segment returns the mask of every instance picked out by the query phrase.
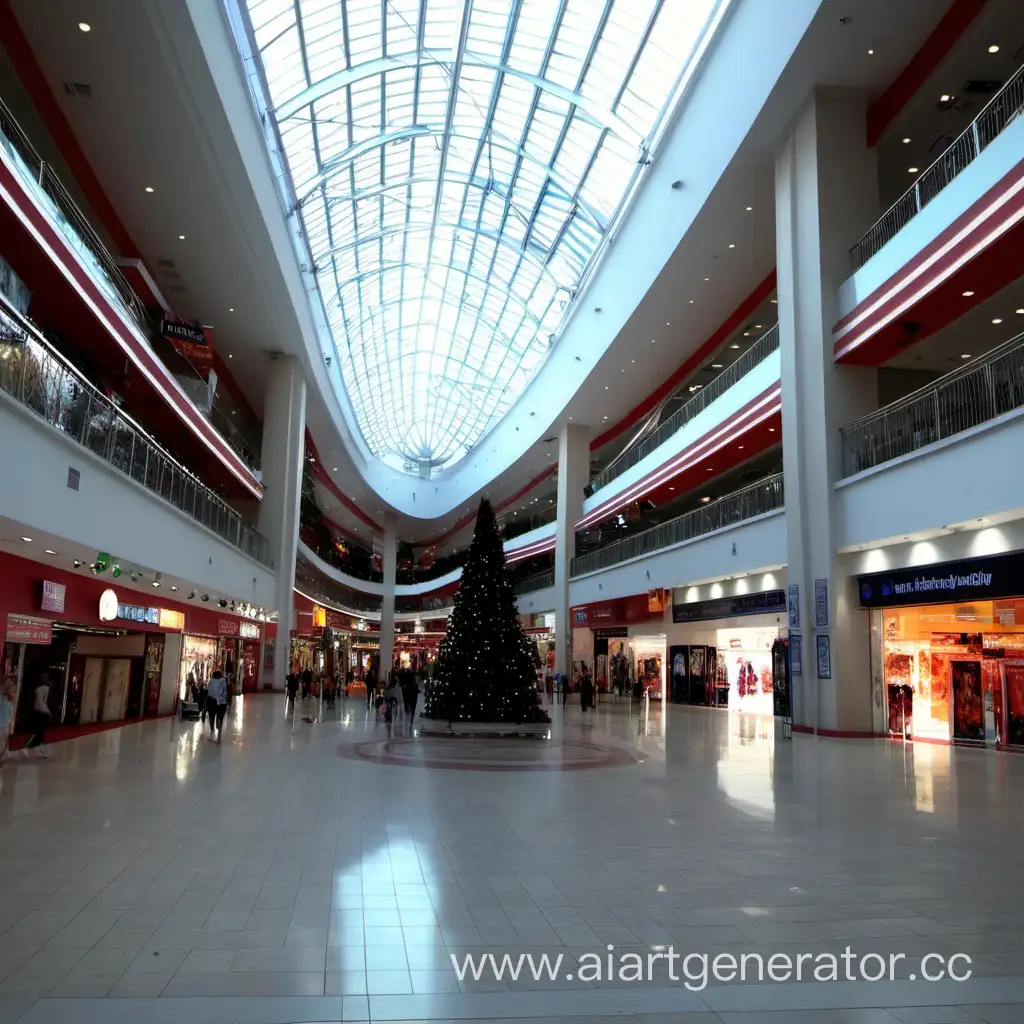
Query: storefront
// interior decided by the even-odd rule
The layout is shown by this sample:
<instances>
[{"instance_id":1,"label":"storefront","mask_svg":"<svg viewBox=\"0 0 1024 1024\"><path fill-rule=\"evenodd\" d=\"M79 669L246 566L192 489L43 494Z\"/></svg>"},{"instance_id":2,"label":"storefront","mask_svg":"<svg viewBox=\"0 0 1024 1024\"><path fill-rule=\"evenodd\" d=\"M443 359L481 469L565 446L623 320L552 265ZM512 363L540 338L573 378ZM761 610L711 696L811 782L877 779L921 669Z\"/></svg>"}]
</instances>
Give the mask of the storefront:
<instances>
[{"instance_id":1,"label":"storefront","mask_svg":"<svg viewBox=\"0 0 1024 1024\"><path fill-rule=\"evenodd\" d=\"M902 738L979 745L1024 747L1024 597L1018 596L1024 585L1024 552L916 567L858 578L861 606L870 609L872 670L876 732Z\"/></svg>"},{"instance_id":2,"label":"storefront","mask_svg":"<svg viewBox=\"0 0 1024 1024\"><path fill-rule=\"evenodd\" d=\"M49 677L51 718L55 725L91 725L173 713L192 665L208 675L217 666L217 619L231 620L236 635L260 629L256 623L163 599L157 604L143 603L158 597L118 585L115 581L78 574L12 555L0 554L0 669L15 693L16 731L28 727L35 688L44 672Z\"/></svg>"},{"instance_id":3,"label":"storefront","mask_svg":"<svg viewBox=\"0 0 1024 1024\"><path fill-rule=\"evenodd\" d=\"M746 593L700 600L698 595L682 590L675 590L672 611L669 694L673 702L726 708L756 714L788 713L779 709L779 699L788 692L788 644L785 624L786 600L784 590L773 589L756 593Z\"/></svg>"}]
</instances>

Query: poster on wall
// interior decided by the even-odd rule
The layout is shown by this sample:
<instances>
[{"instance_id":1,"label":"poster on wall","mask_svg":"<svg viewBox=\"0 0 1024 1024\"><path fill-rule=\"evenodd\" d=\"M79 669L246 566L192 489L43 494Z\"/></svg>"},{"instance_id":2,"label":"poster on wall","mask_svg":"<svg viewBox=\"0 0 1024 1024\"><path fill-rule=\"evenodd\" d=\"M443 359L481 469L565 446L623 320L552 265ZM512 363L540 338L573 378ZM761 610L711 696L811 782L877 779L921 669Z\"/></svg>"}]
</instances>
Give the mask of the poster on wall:
<instances>
[{"instance_id":1,"label":"poster on wall","mask_svg":"<svg viewBox=\"0 0 1024 1024\"><path fill-rule=\"evenodd\" d=\"M263 665L264 671L273 671L275 666L275 652L276 640L273 638L267 638L264 642Z\"/></svg>"},{"instance_id":2,"label":"poster on wall","mask_svg":"<svg viewBox=\"0 0 1024 1024\"><path fill-rule=\"evenodd\" d=\"M788 587L788 601L789 623L790 628L799 628L800 624L800 615L799 584L790 584Z\"/></svg>"},{"instance_id":3,"label":"poster on wall","mask_svg":"<svg viewBox=\"0 0 1024 1024\"><path fill-rule=\"evenodd\" d=\"M798 634L790 634L790 640L791 662L791 673L795 676L802 676L802 636Z\"/></svg>"},{"instance_id":4,"label":"poster on wall","mask_svg":"<svg viewBox=\"0 0 1024 1024\"><path fill-rule=\"evenodd\" d=\"M816 636L817 677L820 679L831 679L830 638L828 634L824 634Z\"/></svg>"},{"instance_id":5,"label":"poster on wall","mask_svg":"<svg viewBox=\"0 0 1024 1024\"><path fill-rule=\"evenodd\" d=\"M823 628L828 626L828 581L824 578L820 578L814 580L815 600L815 624L817 628Z\"/></svg>"}]
</instances>

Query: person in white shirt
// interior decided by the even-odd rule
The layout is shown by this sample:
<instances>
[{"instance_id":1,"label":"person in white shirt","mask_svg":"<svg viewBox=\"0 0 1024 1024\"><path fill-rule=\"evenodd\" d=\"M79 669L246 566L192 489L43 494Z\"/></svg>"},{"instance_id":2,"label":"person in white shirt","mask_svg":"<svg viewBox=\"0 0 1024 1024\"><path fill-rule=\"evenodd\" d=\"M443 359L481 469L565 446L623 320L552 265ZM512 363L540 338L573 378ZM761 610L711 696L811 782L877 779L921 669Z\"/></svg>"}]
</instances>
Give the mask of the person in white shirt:
<instances>
[{"instance_id":1,"label":"person in white shirt","mask_svg":"<svg viewBox=\"0 0 1024 1024\"><path fill-rule=\"evenodd\" d=\"M208 685L207 704L207 711L210 724L210 740L220 742L222 727L228 703L228 684L221 671L217 670L213 674Z\"/></svg>"},{"instance_id":2,"label":"person in white shirt","mask_svg":"<svg viewBox=\"0 0 1024 1024\"><path fill-rule=\"evenodd\" d=\"M51 714L48 703L50 692L50 682L48 674L44 672L40 676L34 692L32 721L33 732L27 744L27 748L39 748L40 757L47 757L45 741L45 731L51 720Z\"/></svg>"}]
</instances>

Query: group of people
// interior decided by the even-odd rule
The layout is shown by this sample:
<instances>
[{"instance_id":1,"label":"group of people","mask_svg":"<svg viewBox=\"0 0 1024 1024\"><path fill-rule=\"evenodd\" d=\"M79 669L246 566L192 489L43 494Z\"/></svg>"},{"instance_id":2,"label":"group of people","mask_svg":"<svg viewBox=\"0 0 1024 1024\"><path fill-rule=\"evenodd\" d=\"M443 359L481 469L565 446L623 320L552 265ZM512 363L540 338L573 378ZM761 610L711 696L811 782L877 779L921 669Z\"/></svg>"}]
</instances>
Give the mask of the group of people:
<instances>
[{"instance_id":1,"label":"group of people","mask_svg":"<svg viewBox=\"0 0 1024 1024\"><path fill-rule=\"evenodd\" d=\"M212 674L209 680L205 685L191 670L186 681L186 698L198 707L201 721L203 727L209 720L210 732L208 740L220 743L224 719L231 697L231 688L229 678L218 668Z\"/></svg>"},{"instance_id":2,"label":"group of people","mask_svg":"<svg viewBox=\"0 0 1024 1024\"><path fill-rule=\"evenodd\" d=\"M324 704L329 708L334 708L339 691L347 698L352 672L342 688L337 673L322 672L315 675L308 666L300 672L294 669L286 676L286 689L289 712L293 712L296 698L301 694L301 699L318 698L322 695Z\"/></svg>"},{"instance_id":3,"label":"group of people","mask_svg":"<svg viewBox=\"0 0 1024 1024\"><path fill-rule=\"evenodd\" d=\"M393 672L389 683L382 691L374 679L367 682L367 708L373 708L378 718L382 716L386 722L391 723L399 706L403 708L407 720L411 721L415 716L422 686L421 675L408 667Z\"/></svg>"},{"instance_id":4,"label":"group of people","mask_svg":"<svg viewBox=\"0 0 1024 1024\"><path fill-rule=\"evenodd\" d=\"M569 694L573 689L579 691L581 708L584 712L596 705L596 688L588 666L583 662L573 666L574 677L573 684L564 673L548 673L545 677L545 688L553 703L556 694L560 695L562 706L567 705Z\"/></svg>"},{"instance_id":5,"label":"group of people","mask_svg":"<svg viewBox=\"0 0 1024 1024\"><path fill-rule=\"evenodd\" d=\"M26 749L36 749L42 759L48 756L45 740L45 733L52 720L52 714L49 706L50 694L50 679L48 673L41 672L37 681L32 696L31 735L26 745ZM9 756L10 734L15 715L14 703L16 692L16 687L13 679L4 679L0 688L0 770Z\"/></svg>"}]
</instances>

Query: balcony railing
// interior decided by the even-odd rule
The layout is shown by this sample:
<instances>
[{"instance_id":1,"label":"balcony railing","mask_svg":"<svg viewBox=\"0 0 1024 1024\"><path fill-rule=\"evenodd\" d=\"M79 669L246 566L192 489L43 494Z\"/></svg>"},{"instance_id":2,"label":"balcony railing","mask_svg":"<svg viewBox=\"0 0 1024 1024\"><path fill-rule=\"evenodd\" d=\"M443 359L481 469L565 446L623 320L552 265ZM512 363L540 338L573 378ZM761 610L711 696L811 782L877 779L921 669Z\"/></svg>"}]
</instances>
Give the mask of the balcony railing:
<instances>
[{"instance_id":1,"label":"balcony railing","mask_svg":"<svg viewBox=\"0 0 1024 1024\"><path fill-rule=\"evenodd\" d=\"M554 570L550 570L524 578L514 585L514 592L517 596L537 592L554 586Z\"/></svg>"},{"instance_id":2,"label":"balcony railing","mask_svg":"<svg viewBox=\"0 0 1024 1024\"><path fill-rule=\"evenodd\" d=\"M742 355L716 377L714 381L699 391L654 430L617 457L610 465L592 479L589 491L593 494L638 463L703 411L714 401L721 396L779 347L779 333L777 323L763 335Z\"/></svg>"},{"instance_id":3,"label":"balcony railing","mask_svg":"<svg viewBox=\"0 0 1024 1024\"><path fill-rule=\"evenodd\" d=\"M0 389L57 429L263 565L273 568L268 542L218 496L168 454L132 420L51 347L41 334L0 295Z\"/></svg>"},{"instance_id":4,"label":"balcony railing","mask_svg":"<svg viewBox=\"0 0 1024 1024\"><path fill-rule=\"evenodd\" d=\"M841 429L844 476L849 476L908 454L940 440L962 432L1024 405L1024 337L1022 333L984 356L967 363L933 383Z\"/></svg>"},{"instance_id":5,"label":"balcony railing","mask_svg":"<svg viewBox=\"0 0 1024 1024\"><path fill-rule=\"evenodd\" d=\"M783 478L781 473L773 475L697 509L647 530L619 540L572 560L570 571L571 577L576 577L662 550L676 544L696 538L784 507Z\"/></svg>"},{"instance_id":6,"label":"balcony railing","mask_svg":"<svg viewBox=\"0 0 1024 1024\"><path fill-rule=\"evenodd\" d=\"M971 163L1024 109L1024 67L1021 67L992 98L962 134L917 179L911 187L872 227L851 250L852 270L856 272L906 225Z\"/></svg>"}]
</instances>

